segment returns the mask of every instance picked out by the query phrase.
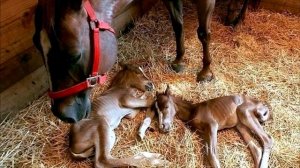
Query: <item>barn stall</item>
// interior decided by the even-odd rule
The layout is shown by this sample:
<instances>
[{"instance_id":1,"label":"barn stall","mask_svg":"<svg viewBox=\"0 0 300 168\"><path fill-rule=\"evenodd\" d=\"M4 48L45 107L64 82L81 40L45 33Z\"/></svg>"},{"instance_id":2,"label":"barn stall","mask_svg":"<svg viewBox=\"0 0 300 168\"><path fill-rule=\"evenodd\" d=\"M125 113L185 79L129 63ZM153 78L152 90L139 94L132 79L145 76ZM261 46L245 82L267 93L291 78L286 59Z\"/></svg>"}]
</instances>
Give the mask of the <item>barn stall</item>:
<instances>
[{"instance_id":1,"label":"barn stall","mask_svg":"<svg viewBox=\"0 0 300 168\"><path fill-rule=\"evenodd\" d=\"M163 91L168 83L174 94L194 102L198 102L219 96L241 93L268 102L272 108L274 120L268 121L263 128L273 137L275 142L270 159L270 167L299 167L300 161L300 32L299 1L274 1L268 0L261 3L262 8L257 11L249 11L243 24L234 29L223 25L225 2L218 1L214 14L212 25L212 43L210 48L213 59L213 69L216 79L207 83L195 83L195 75L201 63L201 46L196 35L197 22L196 13L192 4L187 1L184 6L185 40L186 51L185 58L186 68L182 73L176 74L168 66L175 54L175 43L171 26L168 19L168 13L160 1L142 18L135 22L135 27L127 34L119 37L119 62L133 63L143 65L147 74L152 78L158 91ZM32 22L35 1L22 1L18 2L10 0L1 2L1 106L0 166L7 167L91 167L93 158L81 161L73 161L68 152L68 133L69 125L59 121L53 116L50 110L49 98L44 94L48 86L41 58L31 43L32 34L34 30ZM129 156L141 151L157 152L163 154L171 163L170 167L207 167L201 136L191 131L180 121L176 119L174 129L168 136L158 132L157 123L153 122L151 131L147 132L145 140L141 142L136 139L137 128L144 116L142 112L139 116L132 121L124 119L117 131L117 143L113 150L113 155L119 157ZM237 132L233 129L218 132L218 151L222 167L253 167L253 162L248 149ZM122 30L131 19L147 11L152 6L144 1L136 1L128 7L124 7L116 16L114 25L117 30ZM92 98L96 97L109 87L110 79L104 86L98 87L93 90ZM109 74L111 79L119 68L117 64ZM271 9L282 13L273 12L265 9ZM126 17L118 21L118 16ZM28 107L21 109L30 102ZM6 117L9 112L11 116Z\"/></svg>"}]
</instances>

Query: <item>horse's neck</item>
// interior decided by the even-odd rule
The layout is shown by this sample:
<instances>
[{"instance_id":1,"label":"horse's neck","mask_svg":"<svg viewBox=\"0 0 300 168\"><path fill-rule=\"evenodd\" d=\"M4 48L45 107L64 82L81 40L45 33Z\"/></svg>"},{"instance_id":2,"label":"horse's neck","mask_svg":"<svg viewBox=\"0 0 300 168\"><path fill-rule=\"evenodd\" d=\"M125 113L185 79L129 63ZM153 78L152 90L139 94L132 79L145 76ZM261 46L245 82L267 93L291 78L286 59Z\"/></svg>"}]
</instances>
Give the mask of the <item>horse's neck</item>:
<instances>
[{"instance_id":1,"label":"horse's neck","mask_svg":"<svg viewBox=\"0 0 300 168\"><path fill-rule=\"evenodd\" d=\"M192 117L192 113L194 108L194 104L193 106L192 102L184 100L181 98L177 97L173 97L173 100L176 106L176 111L177 111L176 115L183 121L188 121Z\"/></svg>"},{"instance_id":2,"label":"horse's neck","mask_svg":"<svg viewBox=\"0 0 300 168\"><path fill-rule=\"evenodd\" d=\"M113 16L114 7L117 1L115 0L90 0L95 7L94 7L96 11L98 14L99 19L108 23L111 24Z\"/></svg>"}]
</instances>

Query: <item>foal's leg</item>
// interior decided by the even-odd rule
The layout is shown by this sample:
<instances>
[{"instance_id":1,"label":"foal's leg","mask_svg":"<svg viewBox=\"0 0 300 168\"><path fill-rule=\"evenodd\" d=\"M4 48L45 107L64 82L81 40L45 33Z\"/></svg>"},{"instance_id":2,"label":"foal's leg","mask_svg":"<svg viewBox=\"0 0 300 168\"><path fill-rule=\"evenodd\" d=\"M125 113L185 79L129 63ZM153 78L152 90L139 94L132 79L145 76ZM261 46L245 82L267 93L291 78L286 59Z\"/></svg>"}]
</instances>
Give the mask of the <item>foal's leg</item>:
<instances>
[{"instance_id":1,"label":"foal's leg","mask_svg":"<svg viewBox=\"0 0 300 168\"><path fill-rule=\"evenodd\" d=\"M273 146L273 141L271 137L264 131L258 120L249 114L247 114L247 111L241 114L245 114L245 116L243 117L239 117L242 123L247 127L253 131L258 137L262 143L263 147L262 159L261 159L259 167L264 168L268 167L268 162L272 146ZM242 109L237 109L240 110Z\"/></svg>"},{"instance_id":2,"label":"foal's leg","mask_svg":"<svg viewBox=\"0 0 300 168\"><path fill-rule=\"evenodd\" d=\"M215 4L215 0L195 0L195 1L197 8L198 16L199 26L197 31L199 40L201 41L203 49L203 67L201 71L197 74L197 81L209 81L213 79L213 74L210 69L211 59L211 57L209 51L210 37L211 35L210 28L212 16Z\"/></svg>"},{"instance_id":3,"label":"foal's leg","mask_svg":"<svg viewBox=\"0 0 300 168\"><path fill-rule=\"evenodd\" d=\"M145 135L145 131L146 133L147 128L149 128L149 127L154 116L155 116L155 112L152 110L150 109L152 108L147 108L146 115L145 119L144 119L139 128L138 135L138 136L142 141Z\"/></svg>"},{"instance_id":4,"label":"foal's leg","mask_svg":"<svg viewBox=\"0 0 300 168\"><path fill-rule=\"evenodd\" d=\"M253 139L251 135L250 130L242 124L238 124L237 127L238 130L242 136L250 150L253 158L254 160L254 164L256 168L258 168L260 163L262 152L261 148L256 145L253 141Z\"/></svg>"},{"instance_id":5,"label":"foal's leg","mask_svg":"<svg viewBox=\"0 0 300 168\"><path fill-rule=\"evenodd\" d=\"M71 152L72 157L77 159L81 159L89 157L93 155L94 148L95 134L97 132L96 127L97 129L97 123L92 120L88 119L88 120L85 119L71 126L69 138L70 154Z\"/></svg>"},{"instance_id":6,"label":"foal's leg","mask_svg":"<svg viewBox=\"0 0 300 168\"><path fill-rule=\"evenodd\" d=\"M176 58L173 62L171 66L174 71L179 72L183 70L183 68L182 59L185 52L184 41L183 21L183 15L182 8L183 8L182 4L182 0L163 0L163 1L169 12L171 18L173 29L175 33L176 43Z\"/></svg>"},{"instance_id":7,"label":"foal's leg","mask_svg":"<svg viewBox=\"0 0 300 168\"><path fill-rule=\"evenodd\" d=\"M97 132L98 132L97 136L95 139L95 149L96 153L95 160L95 166L96 168L109 167L130 167L128 166L144 167L161 166L167 164L168 162L161 159L161 155L157 153L141 152L134 156L127 158L115 158L111 155L111 151L114 145L116 137L115 134L114 130L110 127L106 119L103 118L99 120L99 122Z\"/></svg>"},{"instance_id":8,"label":"foal's leg","mask_svg":"<svg viewBox=\"0 0 300 168\"><path fill-rule=\"evenodd\" d=\"M149 107L153 104L154 100L155 99L151 96L150 96L145 99L138 98L131 95L125 95L120 98L119 102L122 107L134 109L137 108L142 108Z\"/></svg>"},{"instance_id":9,"label":"foal's leg","mask_svg":"<svg viewBox=\"0 0 300 168\"><path fill-rule=\"evenodd\" d=\"M212 167L216 168L220 168L220 165L219 160L217 154L217 138L218 124L214 123L206 126L206 129L204 129L204 139L206 143L206 147L209 161Z\"/></svg>"}]
</instances>

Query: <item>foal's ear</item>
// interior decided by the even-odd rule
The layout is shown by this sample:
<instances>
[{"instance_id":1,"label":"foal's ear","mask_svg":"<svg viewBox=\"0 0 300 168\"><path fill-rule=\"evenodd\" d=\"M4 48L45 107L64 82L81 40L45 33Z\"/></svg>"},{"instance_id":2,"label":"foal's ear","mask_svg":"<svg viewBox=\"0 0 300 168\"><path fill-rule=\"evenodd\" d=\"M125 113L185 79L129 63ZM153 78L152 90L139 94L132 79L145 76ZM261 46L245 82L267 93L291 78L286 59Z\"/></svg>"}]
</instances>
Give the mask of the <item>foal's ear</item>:
<instances>
[{"instance_id":1,"label":"foal's ear","mask_svg":"<svg viewBox=\"0 0 300 168\"><path fill-rule=\"evenodd\" d=\"M171 91L169 86L168 84L164 94L169 96L170 94L171 96Z\"/></svg>"},{"instance_id":2,"label":"foal's ear","mask_svg":"<svg viewBox=\"0 0 300 168\"><path fill-rule=\"evenodd\" d=\"M120 66L123 70L128 68L127 64L126 64L120 62L119 64Z\"/></svg>"}]
</instances>

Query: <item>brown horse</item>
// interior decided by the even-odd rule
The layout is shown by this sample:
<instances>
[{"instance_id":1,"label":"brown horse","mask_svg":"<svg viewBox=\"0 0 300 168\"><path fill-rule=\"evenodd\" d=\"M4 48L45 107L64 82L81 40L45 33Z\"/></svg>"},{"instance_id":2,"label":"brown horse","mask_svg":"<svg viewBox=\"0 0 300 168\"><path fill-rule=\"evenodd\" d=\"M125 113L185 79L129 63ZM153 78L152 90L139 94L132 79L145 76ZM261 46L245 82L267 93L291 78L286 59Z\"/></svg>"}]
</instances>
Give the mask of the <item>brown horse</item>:
<instances>
[{"instance_id":1,"label":"brown horse","mask_svg":"<svg viewBox=\"0 0 300 168\"><path fill-rule=\"evenodd\" d=\"M190 125L202 134L205 142L209 161L213 167L220 167L220 165L217 154L217 131L228 128L236 127L249 147L255 163L255 167L265 168L268 167L268 162L273 142L272 138L264 131L260 123L264 122L270 118L272 114L269 110L267 106L263 105L260 101L255 100L246 96L240 95L228 96L220 97L200 103L194 104L177 97L172 96L168 86L165 92L157 95L157 100L155 104L159 119L159 127L162 132L170 132L175 115L177 115L179 119ZM142 139L145 133L141 131L145 131L150 119L150 122L153 114L148 113L148 116L140 128L139 134ZM251 136L252 132L259 138L263 146L263 150L255 144Z\"/></svg>"},{"instance_id":2,"label":"brown horse","mask_svg":"<svg viewBox=\"0 0 300 168\"><path fill-rule=\"evenodd\" d=\"M50 87L50 94L52 98L51 108L54 115L66 122L76 122L87 116L91 109L91 105L89 97L91 88L97 83L104 80L101 75L104 74L111 69L117 58L117 41L112 29L108 26L112 23L113 10L120 4L115 0L39 0L37 5L35 22L36 30L35 34L33 38L35 45L39 49L43 56L45 65L48 72ZM101 32L96 35L95 31ZM98 54L97 58L94 54Z\"/></svg>"},{"instance_id":3,"label":"brown horse","mask_svg":"<svg viewBox=\"0 0 300 168\"><path fill-rule=\"evenodd\" d=\"M143 108L150 107L154 101L154 97L146 94L153 89L153 83L146 77L141 69L137 67L125 65L121 71L115 76L111 85L107 91L106 91L93 102L93 107L91 115L88 119L84 119L76 123L71 127L70 136L70 150L73 157L78 158L86 158L92 155L95 148L95 167L110 167L133 166L141 166L146 164L149 166L156 166L166 162L159 159L160 155L159 154L144 152L140 153L134 157L118 159L112 157L110 152L114 145L115 137L114 129L118 127L123 117L132 118ZM141 90L144 94L140 96L137 95L137 90Z\"/></svg>"},{"instance_id":4,"label":"brown horse","mask_svg":"<svg viewBox=\"0 0 300 168\"><path fill-rule=\"evenodd\" d=\"M202 45L203 49L203 67L201 71L197 75L197 81L209 81L213 79L213 74L211 70L210 71L211 58L209 50L209 46L211 37L211 32L210 30L212 15L215 5L215 0L193 0L197 10L199 26L197 30L198 37ZM183 7L182 0L163 0L163 1L169 12L174 32L175 32L176 46L176 56L175 60L171 64L172 69L178 72L182 71L184 67L182 62L185 51L184 42L183 19ZM230 0L228 7L228 11L226 19L226 24L235 26L239 23L244 19L247 7L249 3L249 0L244 0L242 5L238 5L240 0ZM253 0L253 6L258 6L260 0Z\"/></svg>"}]
</instances>

